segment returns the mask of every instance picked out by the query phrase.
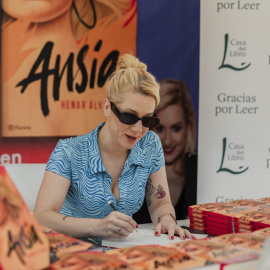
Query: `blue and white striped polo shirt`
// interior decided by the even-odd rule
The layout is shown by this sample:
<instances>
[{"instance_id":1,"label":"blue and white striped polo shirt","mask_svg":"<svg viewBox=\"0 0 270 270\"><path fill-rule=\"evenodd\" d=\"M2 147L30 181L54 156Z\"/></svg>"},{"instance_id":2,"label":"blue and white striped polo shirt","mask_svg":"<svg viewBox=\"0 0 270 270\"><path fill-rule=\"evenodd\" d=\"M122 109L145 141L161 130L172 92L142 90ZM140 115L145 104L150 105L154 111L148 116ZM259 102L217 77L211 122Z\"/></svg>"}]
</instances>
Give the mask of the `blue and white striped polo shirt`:
<instances>
[{"instance_id":1,"label":"blue and white striped polo shirt","mask_svg":"<svg viewBox=\"0 0 270 270\"><path fill-rule=\"evenodd\" d=\"M65 139L58 142L47 164L46 169L62 176L70 180L71 184L62 208L61 213L68 216L86 218L104 218L114 210L106 203L111 200L117 207L119 211L131 216L140 209L144 199L146 185L149 175L159 170L164 164L164 156L162 146L159 138L153 131L148 131L144 136L134 147L130 152L118 182L118 186L120 194L120 198L117 204L115 198L111 191L111 177L104 167L99 148L97 136L99 129L105 124L103 123L90 133L72 138Z\"/></svg>"}]
</instances>

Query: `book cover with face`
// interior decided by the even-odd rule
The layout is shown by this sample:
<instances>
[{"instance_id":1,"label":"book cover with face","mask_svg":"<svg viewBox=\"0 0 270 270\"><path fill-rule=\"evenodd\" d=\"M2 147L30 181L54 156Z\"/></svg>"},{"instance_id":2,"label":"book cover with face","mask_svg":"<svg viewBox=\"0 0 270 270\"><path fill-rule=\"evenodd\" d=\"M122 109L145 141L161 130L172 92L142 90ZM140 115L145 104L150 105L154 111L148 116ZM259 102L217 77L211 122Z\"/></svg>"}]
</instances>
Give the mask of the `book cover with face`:
<instances>
[{"instance_id":1,"label":"book cover with face","mask_svg":"<svg viewBox=\"0 0 270 270\"><path fill-rule=\"evenodd\" d=\"M80 252L67 253L62 256L59 260L55 262L50 265L49 270L76 270L81 269L102 270L118 270L125 269L136 270L136 269L140 270L140 268L136 268L126 262L109 255L102 252L78 251Z\"/></svg>"},{"instance_id":2,"label":"book cover with face","mask_svg":"<svg viewBox=\"0 0 270 270\"><path fill-rule=\"evenodd\" d=\"M213 263L228 264L237 263L255 260L259 259L259 252L256 251L234 246L223 242L214 241L213 238L206 240L197 240L185 241L168 245L169 247L174 248L179 251L186 253L193 257L200 257L204 259Z\"/></svg>"},{"instance_id":3,"label":"book cover with face","mask_svg":"<svg viewBox=\"0 0 270 270\"><path fill-rule=\"evenodd\" d=\"M165 246L151 245L153 246L137 246L118 249L112 250L107 252L109 255L122 260L136 267L136 269L142 269L146 270L151 269L159 269L163 270L168 269L185 269L203 266L205 265L206 260L202 258L198 257L192 257L187 253L182 252Z\"/></svg>"},{"instance_id":4,"label":"book cover with face","mask_svg":"<svg viewBox=\"0 0 270 270\"><path fill-rule=\"evenodd\" d=\"M212 238L213 241L215 241L227 244L234 246L247 248L252 249L258 251L262 251L264 242L266 240L266 236L256 235L248 233L235 233L233 234L228 234L217 236Z\"/></svg>"},{"instance_id":5,"label":"book cover with face","mask_svg":"<svg viewBox=\"0 0 270 270\"><path fill-rule=\"evenodd\" d=\"M90 249L93 245L94 244L84 241L80 240L70 236L55 232L51 232L53 233L46 233L47 239L48 237L51 253L52 251L57 258L58 258L62 255L69 252L74 252L86 250Z\"/></svg>"}]
</instances>

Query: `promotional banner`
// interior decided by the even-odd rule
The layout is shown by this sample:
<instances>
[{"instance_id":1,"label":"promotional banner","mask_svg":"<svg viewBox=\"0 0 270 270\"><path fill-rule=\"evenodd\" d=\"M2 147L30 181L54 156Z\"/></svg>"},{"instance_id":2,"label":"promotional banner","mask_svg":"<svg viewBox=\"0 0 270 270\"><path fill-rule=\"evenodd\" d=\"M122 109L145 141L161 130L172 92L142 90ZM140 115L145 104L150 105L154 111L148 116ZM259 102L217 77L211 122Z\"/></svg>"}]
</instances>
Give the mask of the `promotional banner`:
<instances>
[{"instance_id":1,"label":"promotional banner","mask_svg":"<svg viewBox=\"0 0 270 270\"><path fill-rule=\"evenodd\" d=\"M269 106L270 100L269 90L270 80L269 74L270 68L270 37L268 33L270 1L264 0L253 1L243 0L232 1L218 0L201 0L200 67L199 150L198 183L198 203L214 201L221 202L244 198L257 198L269 196L270 150L269 136L270 130L267 126L270 110Z\"/></svg>"}]
</instances>

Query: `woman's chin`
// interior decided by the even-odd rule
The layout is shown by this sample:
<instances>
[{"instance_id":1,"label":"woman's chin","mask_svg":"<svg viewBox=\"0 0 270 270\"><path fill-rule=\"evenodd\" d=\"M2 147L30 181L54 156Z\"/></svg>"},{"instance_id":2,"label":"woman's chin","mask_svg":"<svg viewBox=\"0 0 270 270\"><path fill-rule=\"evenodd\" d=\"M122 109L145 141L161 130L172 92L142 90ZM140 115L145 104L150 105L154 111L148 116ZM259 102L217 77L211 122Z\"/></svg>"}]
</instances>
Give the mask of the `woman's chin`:
<instances>
[{"instance_id":1,"label":"woman's chin","mask_svg":"<svg viewBox=\"0 0 270 270\"><path fill-rule=\"evenodd\" d=\"M173 165L176 160L168 161L165 160L165 164L166 166L170 166Z\"/></svg>"}]
</instances>

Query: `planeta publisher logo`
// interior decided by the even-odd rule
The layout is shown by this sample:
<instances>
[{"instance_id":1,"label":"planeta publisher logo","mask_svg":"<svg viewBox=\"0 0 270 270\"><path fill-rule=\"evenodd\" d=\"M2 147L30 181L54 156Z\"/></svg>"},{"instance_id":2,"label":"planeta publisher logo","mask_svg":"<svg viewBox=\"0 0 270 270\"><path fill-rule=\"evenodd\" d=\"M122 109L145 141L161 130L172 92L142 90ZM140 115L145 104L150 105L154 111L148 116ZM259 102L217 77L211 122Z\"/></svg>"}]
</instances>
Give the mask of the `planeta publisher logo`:
<instances>
[{"instance_id":1,"label":"planeta publisher logo","mask_svg":"<svg viewBox=\"0 0 270 270\"><path fill-rule=\"evenodd\" d=\"M243 166L242 164L244 163L245 159L245 149L243 144L238 144L231 142L227 144L227 138L223 138L223 145L222 158L220 166L216 173L223 172L227 172L233 174L239 174L243 173L248 170L249 166Z\"/></svg>"},{"instance_id":2,"label":"planeta publisher logo","mask_svg":"<svg viewBox=\"0 0 270 270\"><path fill-rule=\"evenodd\" d=\"M236 71L240 71L244 70L249 67L252 63L247 63L246 64L245 59L247 55L247 44L245 40L239 40L235 38L231 39L229 39L229 35L225 33L225 38L224 51L222 63L219 69L224 68L228 68Z\"/></svg>"},{"instance_id":3,"label":"planeta publisher logo","mask_svg":"<svg viewBox=\"0 0 270 270\"><path fill-rule=\"evenodd\" d=\"M8 128L9 131L20 130L31 130L31 127L29 126L21 126L10 124L9 124L7 128Z\"/></svg>"}]
</instances>

